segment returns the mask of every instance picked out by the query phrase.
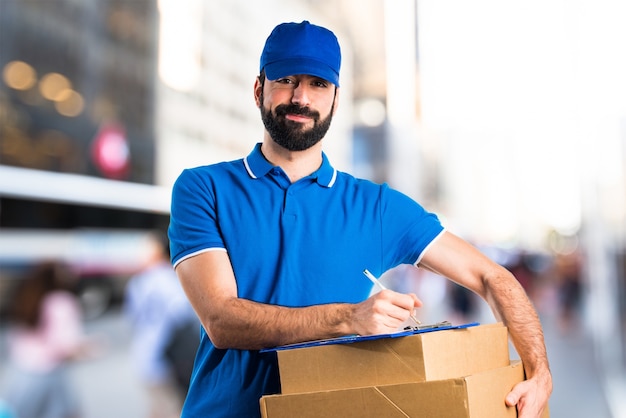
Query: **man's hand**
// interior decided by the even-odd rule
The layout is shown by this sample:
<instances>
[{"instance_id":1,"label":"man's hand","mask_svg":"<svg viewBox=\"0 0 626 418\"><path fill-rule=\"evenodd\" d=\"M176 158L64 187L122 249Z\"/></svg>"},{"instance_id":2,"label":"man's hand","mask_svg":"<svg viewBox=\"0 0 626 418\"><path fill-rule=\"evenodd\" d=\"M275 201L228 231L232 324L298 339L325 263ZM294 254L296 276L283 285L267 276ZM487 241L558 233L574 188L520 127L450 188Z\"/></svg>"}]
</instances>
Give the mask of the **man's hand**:
<instances>
[{"instance_id":1,"label":"man's hand","mask_svg":"<svg viewBox=\"0 0 626 418\"><path fill-rule=\"evenodd\" d=\"M511 392L506 396L505 401L508 406L517 406L518 418L540 418L547 405L549 396L552 390L552 382L549 372L546 377L534 377L519 383L515 385Z\"/></svg>"},{"instance_id":2,"label":"man's hand","mask_svg":"<svg viewBox=\"0 0 626 418\"><path fill-rule=\"evenodd\" d=\"M382 290L361 303L354 305L352 320L352 327L357 335L369 335L382 334L396 332L401 325L406 321L417 307L421 307L422 303L415 294L404 294L389 290Z\"/></svg>"}]
</instances>

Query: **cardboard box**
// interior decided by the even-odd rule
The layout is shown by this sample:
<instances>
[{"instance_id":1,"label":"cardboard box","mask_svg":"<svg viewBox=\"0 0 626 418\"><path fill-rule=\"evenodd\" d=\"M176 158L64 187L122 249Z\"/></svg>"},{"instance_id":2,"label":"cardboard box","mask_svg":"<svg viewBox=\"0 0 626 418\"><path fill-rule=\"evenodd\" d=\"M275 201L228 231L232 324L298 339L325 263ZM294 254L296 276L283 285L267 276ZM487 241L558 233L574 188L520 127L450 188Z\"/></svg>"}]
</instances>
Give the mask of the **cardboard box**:
<instances>
[{"instance_id":1,"label":"cardboard box","mask_svg":"<svg viewBox=\"0 0 626 418\"><path fill-rule=\"evenodd\" d=\"M439 380L471 375L478 372L508 366L510 362L507 329L501 323L438 331L395 338L368 340L349 344L325 345L277 351L282 394L290 394L405 383Z\"/></svg>"},{"instance_id":2,"label":"cardboard box","mask_svg":"<svg viewBox=\"0 0 626 418\"><path fill-rule=\"evenodd\" d=\"M262 418L337 418L381 418L496 418L517 417L516 409L507 407L504 399L514 385L524 379L524 372L521 362L515 361L508 366L477 373L470 376L435 381L355 388L349 389L282 395L266 396L260 399L261 414ZM550 412L546 411L542 417L548 418Z\"/></svg>"}]
</instances>

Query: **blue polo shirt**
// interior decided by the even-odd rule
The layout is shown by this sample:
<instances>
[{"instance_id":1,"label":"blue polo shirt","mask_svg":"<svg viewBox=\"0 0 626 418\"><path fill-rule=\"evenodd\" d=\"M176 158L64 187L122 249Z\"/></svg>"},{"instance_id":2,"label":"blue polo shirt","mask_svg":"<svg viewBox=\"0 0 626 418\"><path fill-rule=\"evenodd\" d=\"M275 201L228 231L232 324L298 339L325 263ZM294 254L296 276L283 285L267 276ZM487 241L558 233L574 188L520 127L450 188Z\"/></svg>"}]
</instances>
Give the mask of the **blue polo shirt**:
<instances>
[{"instance_id":1,"label":"blue polo shirt","mask_svg":"<svg viewBox=\"0 0 626 418\"><path fill-rule=\"evenodd\" d=\"M362 272L367 267L376 277L398 264L417 264L426 248L443 230L438 218L407 196L386 186L360 179L334 169L324 154L320 169L292 184L281 168L270 164L261 153L261 144L257 144L251 153L243 159L185 170L174 184L169 232L173 265L206 251L227 251L235 274L239 297L259 302L294 307L340 302L356 303L368 298L372 285ZM259 399L263 394L279 393L280 387L275 354L254 351L215 349L203 330L183 417L259 417Z\"/></svg>"}]
</instances>

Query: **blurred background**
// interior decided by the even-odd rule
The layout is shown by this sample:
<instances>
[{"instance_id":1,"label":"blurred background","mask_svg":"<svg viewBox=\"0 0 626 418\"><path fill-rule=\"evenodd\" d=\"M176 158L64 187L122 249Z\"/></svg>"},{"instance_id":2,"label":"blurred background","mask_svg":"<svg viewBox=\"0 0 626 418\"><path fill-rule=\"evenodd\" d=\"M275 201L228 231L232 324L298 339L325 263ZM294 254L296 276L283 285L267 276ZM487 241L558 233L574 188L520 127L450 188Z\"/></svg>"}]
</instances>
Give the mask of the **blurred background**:
<instances>
[{"instance_id":1,"label":"blurred background","mask_svg":"<svg viewBox=\"0 0 626 418\"><path fill-rule=\"evenodd\" d=\"M626 4L618 0L538 0L503 2L495 0L262 0L0 0L0 316L24 270L45 259L67 263L78 278L74 288L83 309L86 332L102 336L106 346L98 357L73 364L72 371L86 417L146 417L146 399L130 366L129 343L133 332L123 314L124 292L129 278L141 269L148 250L149 231L167 228L171 185L183 168L244 157L262 137L262 125L252 97L261 49L272 28L280 22L307 20L333 29L342 45L341 104L323 147L336 168L399 188L439 215L447 228L468 240L516 273L542 315L555 382L551 406L554 417L624 417L626 385L626 27ZM484 304L465 291L413 269L397 268L383 277L395 288L416 291L426 305L420 314L425 320L494 321ZM0 366L6 357L5 319L0 332Z\"/></svg>"}]
</instances>

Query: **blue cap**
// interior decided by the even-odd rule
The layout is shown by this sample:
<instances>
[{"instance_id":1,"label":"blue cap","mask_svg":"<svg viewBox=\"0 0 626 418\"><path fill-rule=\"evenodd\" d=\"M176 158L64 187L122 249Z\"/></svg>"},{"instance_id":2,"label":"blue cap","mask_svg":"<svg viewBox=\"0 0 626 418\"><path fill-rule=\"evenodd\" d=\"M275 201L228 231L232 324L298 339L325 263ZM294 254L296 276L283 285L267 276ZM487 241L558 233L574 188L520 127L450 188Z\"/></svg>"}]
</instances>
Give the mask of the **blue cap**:
<instances>
[{"instance_id":1,"label":"blue cap","mask_svg":"<svg viewBox=\"0 0 626 418\"><path fill-rule=\"evenodd\" d=\"M341 62L341 53L338 41L334 33L325 28L311 24L307 20L300 23L284 23L276 26L267 39L260 60L260 71L265 70L266 78L273 80L287 76L301 74L316 76L339 86L339 73Z\"/></svg>"}]
</instances>

